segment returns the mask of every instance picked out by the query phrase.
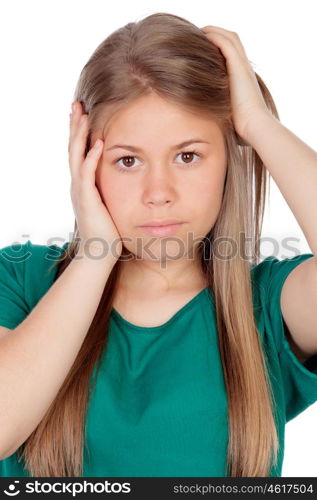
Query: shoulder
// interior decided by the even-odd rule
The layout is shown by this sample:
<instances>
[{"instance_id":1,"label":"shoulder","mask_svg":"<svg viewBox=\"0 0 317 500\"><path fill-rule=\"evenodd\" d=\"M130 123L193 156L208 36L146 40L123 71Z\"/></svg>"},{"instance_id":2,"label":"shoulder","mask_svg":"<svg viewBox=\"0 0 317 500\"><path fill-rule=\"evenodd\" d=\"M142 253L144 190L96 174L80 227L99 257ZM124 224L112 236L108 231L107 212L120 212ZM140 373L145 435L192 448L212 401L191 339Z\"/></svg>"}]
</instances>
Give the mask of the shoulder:
<instances>
[{"instance_id":1,"label":"shoulder","mask_svg":"<svg viewBox=\"0 0 317 500\"><path fill-rule=\"evenodd\" d=\"M61 247L55 244L47 245L33 243L29 239L25 244L15 243L0 248L0 264L2 268L11 269L18 273L28 267L39 266L46 265L57 260L69 243L68 241Z\"/></svg>"},{"instance_id":2,"label":"shoulder","mask_svg":"<svg viewBox=\"0 0 317 500\"><path fill-rule=\"evenodd\" d=\"M32 307L47 290L52 283L57 270L57 266L52 267L69 243L68 241L61 246L54 244L46 245L33 243L30 239L25 244L15 243L0 248L0 278L2 288L14 290L24 295L26 301Z\"/></svg>"},{"instance_id":3,"label":"shoulder","mask_svg":"<svg viewBox=\"0 0 317 500\"><path fill-rule=\"evenodd\" d=\"M293 270L314 256L311 252L292 257L279 259L271 255L251 268L251 276L256 305L255 314L258 328L272 376L273 385L279 394L282 390L285 409L286 422L293 418L317 400L317 357L310 358L303 364L294 351L289 341L288 329L283 314L281 300L283 288ZM301 307L297 299L292 306L296 315L301 316L305 307Z\"/></svg>"},{"instance_id":4,"label":"shoulder","mask_svg":"<svg viewBox=\"0 0 317 500\"><path fill-rule=\"evenodd\" d=\"M294 269L304 261L314 256L312 253L304 253L291 257L278 259L277 257L271 255L265 258L258 264L252 264L250 270L251 276L251 280L255 302L260 303L263 305L269 303L273 297L279 299L284 282L293 269Z\"/></svg>"}]
</instances>

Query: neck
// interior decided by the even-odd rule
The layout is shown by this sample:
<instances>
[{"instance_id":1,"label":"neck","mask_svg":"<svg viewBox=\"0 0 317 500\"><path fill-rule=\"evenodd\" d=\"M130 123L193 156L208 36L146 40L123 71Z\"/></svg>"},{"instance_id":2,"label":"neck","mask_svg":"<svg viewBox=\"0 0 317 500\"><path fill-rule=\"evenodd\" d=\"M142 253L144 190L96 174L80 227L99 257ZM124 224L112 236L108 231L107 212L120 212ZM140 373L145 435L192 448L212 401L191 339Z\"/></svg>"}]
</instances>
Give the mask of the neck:
<instances>
[{"instance_id":1,"label":"neck","mask_svg":"<svg viewBox=\"0 0 317 500\"><path fill-rule=\"evenodd\" d=\"M175 260L168 260L163 263L159 261L153 262L153 261L133 259L129 261L121 261L118 282L118 287L132 293L137 293L141 290L147 290L151 293L166 293L172 291L186 291L200 289L207 286L207 281L200 264L198 260L183 259Z\"/></svg>"}]
</instances>

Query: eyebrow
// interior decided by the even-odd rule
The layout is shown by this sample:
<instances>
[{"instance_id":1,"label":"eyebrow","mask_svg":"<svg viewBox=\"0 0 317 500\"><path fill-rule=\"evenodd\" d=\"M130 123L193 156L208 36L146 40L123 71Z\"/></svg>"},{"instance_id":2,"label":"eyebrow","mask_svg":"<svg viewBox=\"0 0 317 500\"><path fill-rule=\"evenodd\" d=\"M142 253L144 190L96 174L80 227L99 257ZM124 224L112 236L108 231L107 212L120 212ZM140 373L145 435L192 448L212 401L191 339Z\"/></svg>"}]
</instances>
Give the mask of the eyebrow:
<instances>
[{"instance_id":1,"label":"eyebrow","mask_svg":"<svg viewBox=\"0 0 317 500\"><path fill-rule=\"evenodd\" d=\"M185 147L194 143L203 143L210 144L210 143L199 138L192 138L190 139L182 142L172 147L172 150L181 149L179 148ZM140 148L132 145L117 144L107 149L106 151L109 151L114 149L119 148L125 149L134 152L141 153L144 151Z\"/></svg>"}]
</instances>

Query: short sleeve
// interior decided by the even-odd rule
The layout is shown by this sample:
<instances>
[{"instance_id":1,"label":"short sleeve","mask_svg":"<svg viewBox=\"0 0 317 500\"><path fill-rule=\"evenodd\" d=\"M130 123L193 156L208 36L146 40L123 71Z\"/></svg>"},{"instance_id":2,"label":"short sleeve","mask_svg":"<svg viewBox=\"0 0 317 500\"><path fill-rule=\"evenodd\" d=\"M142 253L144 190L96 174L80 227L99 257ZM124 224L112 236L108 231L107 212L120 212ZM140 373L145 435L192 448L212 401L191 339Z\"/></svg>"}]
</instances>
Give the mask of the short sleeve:
<instances>
[{"instance_id":1,"label":"short sleeve","mask_svg":"<svg viewBox=\"0 0 317 500\"><path fill-rule=\"evenodd\" d=\"M308 259L314 257L314 254L307 253L298 255L292 258L288 258L280 260L274 257L269 257L263 261L260 265L266 267L265 300L269 322L269 328L271 328L271 334L277 347L282 386L284 394L286 419L288 421L295 417L313 403L317 401L317 356L313 356L302 364L292 350L286 336L287 327L282 315L280 301L282 288L285 281L290 272L298 265Z\"/></svg>"},{"instance_id":2,"label":"short sleeve","mask_svg":"<svg viewBox=\"0 0 317 500\"><path fill-rule=\"evenodd\" d=\"M29 240L24 244L14 244L0 249L0 325L12 329L16 328L27 316L33 308L47 291L54 281L57 268L50 269L55 260L59 257L69 243L64 244L62 248L54 244L48 246L44 245L34 244Z\"/></svg>"},{"instance_id":3,"label":"short sleeve","mask_svg":"<svg viewBox=\"0 0 317 500\"><path fill-rule=\"evenodd\" d=\"M30 257L30 253L27 243L8 246L1 248L0 253L0 325L11 329L15 328L22 322L29 312L29 308L25 298L24 287L25 263Z\"/></svg>"}]
</instances>

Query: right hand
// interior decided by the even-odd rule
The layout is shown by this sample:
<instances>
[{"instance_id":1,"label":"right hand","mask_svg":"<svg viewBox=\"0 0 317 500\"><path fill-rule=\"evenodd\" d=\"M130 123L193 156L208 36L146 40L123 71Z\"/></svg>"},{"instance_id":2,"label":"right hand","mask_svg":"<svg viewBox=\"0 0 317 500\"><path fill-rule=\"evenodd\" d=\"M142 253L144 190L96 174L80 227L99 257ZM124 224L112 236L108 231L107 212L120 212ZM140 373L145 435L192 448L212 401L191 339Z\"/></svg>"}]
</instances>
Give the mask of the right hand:
<instances>
[{"instance_id":1,"label":"right hand","mask_svg":"<svg viewBox=\"0 0 317 500\"><path fill-rule=\"evenodd\" d=\"M90 254L90 250L97 250L98 255L104 255L104 253L115 261L120 257L122 249L122 239L107 208L103 202L95 183L95 174L100 157L102 153L104 144L102 140L98 147L92 146L85 157L86 144L88 129L88 115L82 113L82 107L80 101L75 101L76 109L70 116L70 134L68 148L71 177L71 197L80 237L80 251ZM81 116L83 121L80 121Z\"/></svg>"}]
</instances>

